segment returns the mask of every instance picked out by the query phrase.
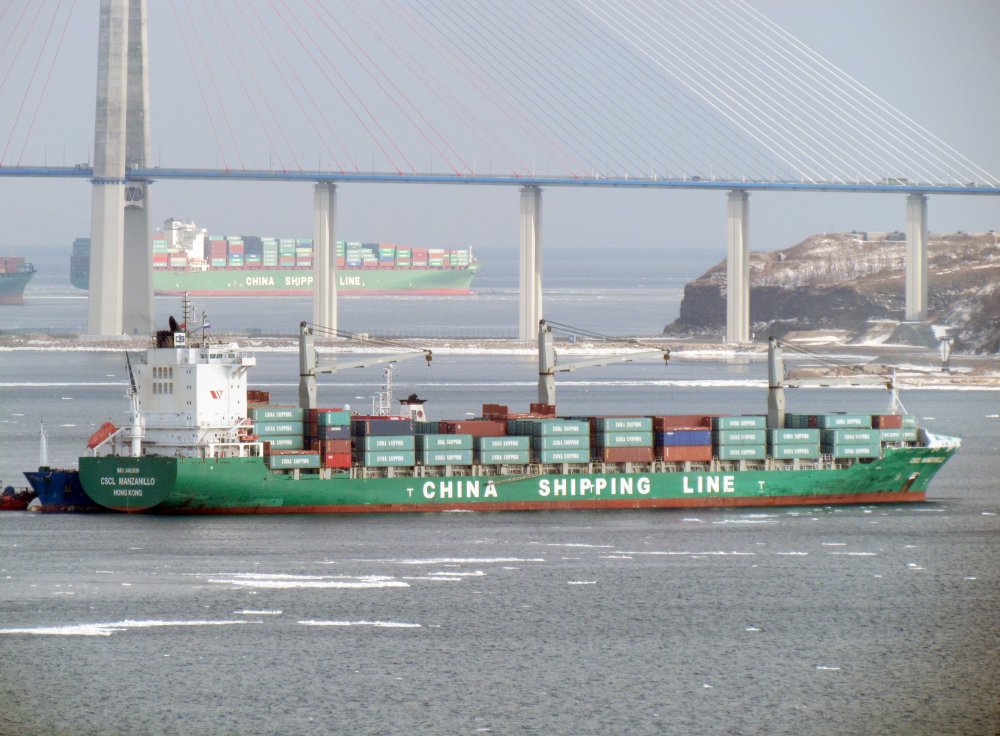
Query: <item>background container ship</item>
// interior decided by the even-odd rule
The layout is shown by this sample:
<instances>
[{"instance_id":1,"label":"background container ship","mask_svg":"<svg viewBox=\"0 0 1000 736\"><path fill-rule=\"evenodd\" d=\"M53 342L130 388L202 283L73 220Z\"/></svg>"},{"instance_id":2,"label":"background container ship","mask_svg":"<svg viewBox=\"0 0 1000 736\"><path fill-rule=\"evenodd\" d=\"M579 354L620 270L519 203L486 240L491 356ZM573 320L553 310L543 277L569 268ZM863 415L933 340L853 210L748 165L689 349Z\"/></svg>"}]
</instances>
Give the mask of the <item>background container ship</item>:
<instances>
[{"instance_id":1,"label":"background container ship","mask_svg":"<svg viewBox=\"0 0 1000 736\"><path fill-rule=\"evenodd\" d=\"M25 261L23 257L0 256L0 304L23 304L23 291L36 272L33 265Z\"/></svg>"},{"instance_id":2,"label":"background container ship","mask_svg":"<svg viewBox=\"0 0 1000 736\"><path fill-rule=\"evenodd\" d=\"M748 506L925 501L928 483L958 447L958 439L935 437L917 426L915 416L890 413L785 414L782 389L771 381L768 415L677 415L556 417L554 404L535 403L527 414L511 414L504 405L484 404L481 418L428 422L417 397L402 401L411 415L358 415L337 407L315 407L317 361L310 327L302 324L300 406L273 406L265 392L247 391L247 375L256 359L233 344L191 344L185 332L162 332L135 367L132 414L127 426L106 433L90 455L78 459L82 489L97 503L112 510L191 514L328 513ZM540 359L540 397L544 378Z\"/></svg>"},{"instance_id":3,"label":"background container ship","mask_svg":"<svg viewBox=\"0 0 1000 736\"><path fill-rule=\"evenodd\" d=\"M172 218L165 221L163 230L154 234L152 242L154 291L160 295L183 294L210 296L297 296L310 294L313 286L313 245L311 239L285 239L251 236L213 236L191 223ZM393 294L456 295L471 293L471 283L480 266L469 249L417 248L384 243L366 243L337 241L335 260L338 291L348 294L365 295ZM89 287L90 238L79 238L74 241L71 259L71 283L82 290Z\"/></svg>"}]
</instances>

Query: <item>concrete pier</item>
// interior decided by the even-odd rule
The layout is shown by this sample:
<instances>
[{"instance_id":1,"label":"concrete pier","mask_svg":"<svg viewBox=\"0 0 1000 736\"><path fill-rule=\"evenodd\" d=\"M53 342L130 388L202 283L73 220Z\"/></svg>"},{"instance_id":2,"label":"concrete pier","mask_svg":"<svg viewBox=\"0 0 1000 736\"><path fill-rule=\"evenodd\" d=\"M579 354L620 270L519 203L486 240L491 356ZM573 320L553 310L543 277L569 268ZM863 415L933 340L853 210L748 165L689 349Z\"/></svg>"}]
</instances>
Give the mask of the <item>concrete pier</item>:
<instances>
[{"instance_id":1,"label":"concrete pier","mask_svg":"<svg viewBox=\"0 0 1000 736\"><path fill-rule=\"evenodd\" d=\"M322 326L337 330L337 290L335 266L335 220L336 186L331 183L316 183L315 187L314 200L313 283L313 323Z\"/></svg>"},{"instance_id":2,"label":"concrete pier","mask_svg":"<svg viewBox=\"0 0 1000 736\"><path fill-rule=\"evenodd\" d=\"M520 189L520 280L519 327L518 336L520 340L531 340L537 338L539 323L543 316L542 303L541 200L542 189L537 186L526 186Z\"/></svg>"},{"instance_id":3,"label":"concrete pier","mask_svg":"<svg viewBox=\"0 0 1000 736\"><path fill-rule=\"evenodd\" d=\"M922 321L928 318L928 264L927 205L926 196L921 194L909 194L906 201L906 212L905 291L905 321Z\"/></svg>"},{"instance_id":4,"label":"concrete pier","mask_svg":"<svg viewBox=\"0 0 1000 736\"><path fill-rule=\"evenodd\" d=\"M749 275L748 225L749 203L749 193L744 190L735 190L728 193L727 208L727 316L726 343L744 343L750 341L750 329L749 298L750 292Z\"/></svg>"}]
</instances>

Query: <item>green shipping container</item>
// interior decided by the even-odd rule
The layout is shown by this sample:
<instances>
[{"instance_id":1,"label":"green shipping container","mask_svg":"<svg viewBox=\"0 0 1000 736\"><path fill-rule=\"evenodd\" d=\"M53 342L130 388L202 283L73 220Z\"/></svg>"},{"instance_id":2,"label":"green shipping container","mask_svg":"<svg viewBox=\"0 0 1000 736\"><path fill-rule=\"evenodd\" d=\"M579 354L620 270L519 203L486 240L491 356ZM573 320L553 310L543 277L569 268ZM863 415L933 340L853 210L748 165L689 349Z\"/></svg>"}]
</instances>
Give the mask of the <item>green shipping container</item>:
<instances>
[{"instance_id":1,"label":"green shipping container","mask_svg":"<svg viewBox=\"0 0 1000 736\"><path fill-rule=\"evenodd\" d=\"M717 455L721 460L758 459L764 459L766 455L765 447L762 445L722 445L717 448Z\"/></svg>"},{"instance_id":2,"label":"green shipping container","mask_svg":"<svg viewBox=\"0 0 1000 736\"><path fill-rule=\"evenodd\" d=\"M881 446L878 442L867 444L826 444L822 445L822 453L831 455L835 458L876 458L881 456Z\"/></svg>"},{"instance_id":3,"label":"green shipping container","mask_svg":"<svg viewBox=\"0 0 1000 736\"><path fill-rule=\"evenodd\" d=\"M881 442L900 442L904 441L904 429L894 428L884 429L879 430Z\"/></svg>"},{"instance_id":4,"label":"green shipping container","mask_svg":"<svg viewBox=\"0 0 1000 736\"><path fill-rule=\"evenodd\" d=\"M500 464L528 464L530 461L530 454L528 449L521 450L487 450L481 451L478 457L478 462L485 465Z\"/></svg>"},{"instance_id":5,"label":"green shipping container","mask_svg":"<svg viewBox=\"0 0 1000 736\"><path fill-rule=\"evenodd\" d=\"M317 414L317 422L318 426L349 426L351 422L351 412L346 410L336 410L334 411L322 411Z\"/></svg>"},{"instance_id":6,"label":"green shipping container","mask_svg":"<svg viewBox=\"0 0 1000 736\"><path fill-rule=\"evenodd\" d=\"M403 450L399 451L373 451L365 452L358 457L365 465L371 467L410 466L415 465L415 452L412 450Z\"/></svg>"},{"instance_id":7,"label":"green shipping container","mask_svg":"<svg viewBox=\"0 0 1000 736\"><path fill-rule=\"evenodd\" d=\"M625 432L619 431L612 432L598 432L595 437L596 439L596 446L608 448L633 447L652 447L652 431Z\"/></svg>"},{"instance_id":8,"label":"green shipping container","mask_svg":"<svg viewBox=\"0 0 1000 736\"><path fill-rule=\"evenodd\" d=\"M359 451L364 450L365 452L378 451L408 451L412 453L415 449L415 437L412 435L387 435L385 436L367 436L354 438L355 448Z\"/></svg>"},{"instance_id":9,"label":"green shipping container","mask_svg":"<svg viewBox=\"0 0 1000 736\"><path fill-rule=\"evenodd\" d=\"M822 431L821 436L823 445L846 444L869 444L878 443L880 439L879 430L868 428L848 428L846 429L827 429Z\"/></svg>"},{"instance_id":10,"label":"green shipping container","mask_svg":"<svg viewBox=\"0 0 1000 736\"><path fill-rule=\"evenodd\" d=\"M268 455L268 466L272 469L312 469L319 468L320 466L318 453L295 453L293 454L272 454Z\"/></svg>"},{"instance_id":11,"label":"green shipping container","mask_svg":"<svg viewBox=\"0 0 1000 736\"><path fill-rule=\"evenodd\" d=\"M531 434L536 436L583 435L589 436L590 429L589 422L572 420L546 419L540 420L529 420L528 423L531 427Z\"/></svg>"},{"instance_id":12,"label":"green shipping container","mask_svg":"<svg viewBox=\"0 0 1000 736\"><path fill-rule=\"evenodd\" d=\"M421 434L416 436L418 449L429 450L468 450L471 452L473 445L472 440L472 436L468 434Z\"/></svg>"},{"instance_id":13,"label":"green shipping container","mask_svg":"<svg viewBox=\"0 0 1000 736\"><path fill-rule=\"evenodd\" d=\"M476 449L481 452L505 450L510 451L528 451L530 448L530 437L526 436L504 436L500 437L476 437Z\"/></svg>"},{"instance_id":14,"label":"green shipping container","mask_svg":"<svg viewBox=\"0 0 1000 736\"><path fill-rule=\"evenodd\" d=\"M871 415L865 414L828 414L817 416L817 426L821 429L852 428L871 428L872 424Z\"/></svg>"},{"instance_id":15,"label":"green shipping container","mask_svg":"<svg viewBox=\"0 0 1000 736\"><path fill-rule=\"evenodd\" d=\"M802 429L779 429L767 431L767 438L768 444L818 444L820 441L820 433L819 429L800 428Z\"/></svg>"},{"instance_id":16,"label":"green shipping container","mask_svg":"<svg viewBox=\"0 0 1000 736\"><path fill-rule=\"evenodd\" d=\"M712 443L720 446L739 445L758 445L763 446L766 441L766 430L762 429L736 429L732 430L721 430L712 432Z\"/></svg>"},{"instance_id":17,"label":"green shipping container","mask_svg":"<svg viewBox=\"0 0 1000 736\"><path fill-rule=\"evenodd\" d=\"M455 465L472 465L473 454L471 449L463 449L461 450L424 450L422 456L422 461L424 465L432 466Z\"/></svg>"},{"instance_id":18,"label":"green shipping container","mask_svg":"<svg viewBox=\"0 0 1000 736\"><path fill-rule=\"evenodd\" d=\"M652 432L652 417L602 417L595 420L595 427L597 432Z\"/></svg>"},{"instance_id":19,"label":"green shipping container","mask_svg":"<svg viewBox=\"0 0 1000 736\"><path fill-rule=\"evenodd\" d=\"M303 418L303 409L299 407L286 406L264 406L251 408L250 413L250 417L256 422L261 422L283 420L302 422Z\"/></svg>"},{"instance_id":20,"label":"green shipping container","mask_svg":"<svg viewBox=\"0 0 1000 736\"><path fill-rule=\"evenodd\" d=\"M777 444L769 447L769 453L772 458L779 459L818 459L820 455L819 444Z\"/></svg>"},{"instance_id":21,"label":"green shipping container","mask_svg":"<svg viewBox=\"0 0 1000 736\"><path fill-rule=\"evenodd\" d=\"M304 449L304 438L300 435L290 435L286 436L278 435L264 438L263 441L269 442L271 450L299 450Z\"/></svg>"},{"instance_id":22,"label":"green shipping container","mask_svg":"<svg viewBox=\"0 0 1000 736\"><path fill-rule=\"evenodd\" d=\"M766 416L754 416L725 416L712 418L712 430L758 429L766 429Z\"/></svg>"},{"instance_id":23,"label":"green shipping container","mask_svg":"<svg viewBox=\"0 0 1000 736\"><path fill-rule=\"evenodd\" d=\"M590 444L590 439L589 435L570 435L568 436L537 436L532 438L533 447L540 450L576 449L583 450L589 450Z\"/></svg>"},{"instance_id":24,"label":"green shipping container","mask_svg":"<svg viewBox=\"0 0 1000 736\"><path fill-rule=\"evenodd\" d=\"M302 435L304 426L302 421L265 421L261 422L255 422L254 429L255 433L262 438L266 438L275 435Z\"/></svg>"},{"instance_id":25,"label":"green shipping container","mask_svg":"<svg viewBox=\"0 0 1000 736\"><path fill-rule=\"evenodd\" d=\"M582 463L589 462L590 458L590 453L589 449L542 449L537 452L538 461L545 464L562 463Z\"/></svg>"}]
</instances>

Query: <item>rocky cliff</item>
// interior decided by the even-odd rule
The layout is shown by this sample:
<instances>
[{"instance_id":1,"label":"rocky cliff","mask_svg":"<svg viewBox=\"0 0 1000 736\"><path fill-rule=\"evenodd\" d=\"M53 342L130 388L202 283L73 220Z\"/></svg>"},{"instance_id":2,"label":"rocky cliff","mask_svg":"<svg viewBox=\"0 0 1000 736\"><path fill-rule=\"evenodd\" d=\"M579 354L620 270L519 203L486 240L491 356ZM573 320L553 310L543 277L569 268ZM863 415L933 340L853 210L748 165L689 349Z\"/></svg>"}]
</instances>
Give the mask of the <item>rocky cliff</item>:
<instances>
[{"instance_id":1,"label":"rocky cliff","mask_svg":"<svg viewBox=\"0 0 1000 736\"><path fill-rule=\"evenodd\" d=\"M849 233L815 235L788 249L769 252L753 252L750 256L751 290L750 299L751 331L759 335L785 336L793 331L836 330L849 342L883 341L900 332L894 325L905 316L903 233ZM982 353L1000 352L1000 233L973 233L931 234L929 241L929 322L951 328L955 350ZM664 328L667 335L709 337L724 334L726 315L726 265L723 261L686 286L678 320Z\"/></svg>"}]
</instances>

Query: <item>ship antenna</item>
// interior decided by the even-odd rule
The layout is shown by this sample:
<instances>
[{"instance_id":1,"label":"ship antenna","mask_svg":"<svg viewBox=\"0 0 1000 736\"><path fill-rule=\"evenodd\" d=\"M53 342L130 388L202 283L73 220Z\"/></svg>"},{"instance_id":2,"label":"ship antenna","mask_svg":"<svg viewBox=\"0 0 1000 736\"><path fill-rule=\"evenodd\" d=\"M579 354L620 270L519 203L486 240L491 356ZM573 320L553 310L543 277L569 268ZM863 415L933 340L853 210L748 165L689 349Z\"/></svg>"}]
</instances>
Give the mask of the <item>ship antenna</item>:
<instances>
[{"instance_id":1,"label":"ship antenna","mask_svg":"<svg viewBox=\"0 0 1000 736\"><path fill-rule=\"evenodd\" d=\"M39 445L39 467L44 467L48 466L47 451L47 435L44 428L44 422L40 420Z\"/></svg>"},{"instance_id":2,"label":"ship antenna","mask_svg":"<svg viewBox=\"0 0 1000 736\"><path fill-rule=\"evenodd\" d=\"M132 421L131 434L132 446L131 451L133 457L139 457L141 453L141 441L142 437L141 422L141 414L139 400L139 395L136 384L133 370L130 359L129 352L125 350L126 361L130 383L130 390L129 395L131 406Z\"/></svg>"}]
</instances>

